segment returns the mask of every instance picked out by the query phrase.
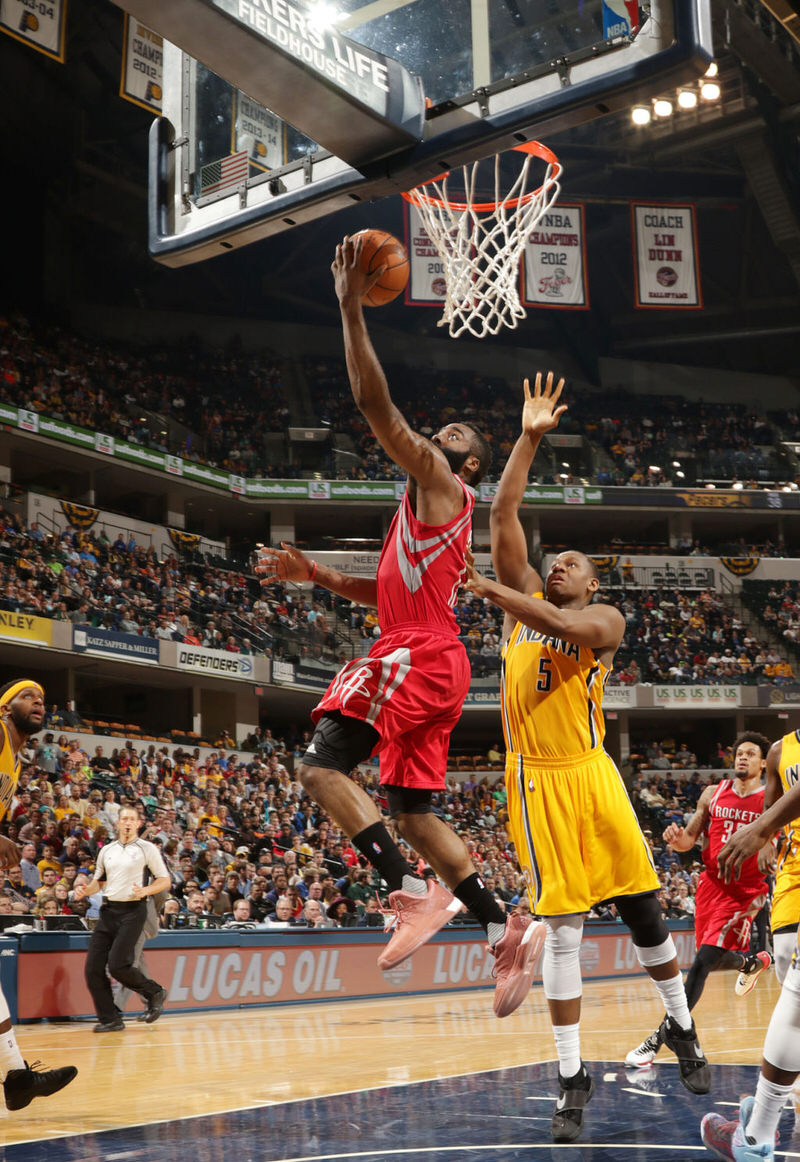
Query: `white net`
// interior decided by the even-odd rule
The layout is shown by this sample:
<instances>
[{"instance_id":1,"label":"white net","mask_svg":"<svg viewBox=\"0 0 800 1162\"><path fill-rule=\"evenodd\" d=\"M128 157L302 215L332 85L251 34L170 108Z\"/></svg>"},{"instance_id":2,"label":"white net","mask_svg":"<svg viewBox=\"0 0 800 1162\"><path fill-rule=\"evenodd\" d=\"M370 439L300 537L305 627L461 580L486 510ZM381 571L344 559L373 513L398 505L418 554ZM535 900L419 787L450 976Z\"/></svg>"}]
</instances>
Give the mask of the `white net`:
<instances>
[{"instance_id":1,"label":"white net","mask_svg":"<svg viewBox=\"0 0 800 1162\"><path fill-rule=\"evenodd\" d=\"M477 195L480 161L441 176L402 195L419 210L425 230L443 262L446 291L443 315L438 326L448 325L451 337L458 337L466 331L478 338L497 333L504 326L514 329L527 313L519 298L519 263L528 235L559 196L562 168L554 154L539 143L532 141L516 149L522 157L520 170L507 192L502 192L501 154L494 157L494 198L479 202ZM537 158L547 164L544 179L539 188L528 192ZM451 192L454 185L458 187L458 193Z\"/></svg>"}]
</instances>

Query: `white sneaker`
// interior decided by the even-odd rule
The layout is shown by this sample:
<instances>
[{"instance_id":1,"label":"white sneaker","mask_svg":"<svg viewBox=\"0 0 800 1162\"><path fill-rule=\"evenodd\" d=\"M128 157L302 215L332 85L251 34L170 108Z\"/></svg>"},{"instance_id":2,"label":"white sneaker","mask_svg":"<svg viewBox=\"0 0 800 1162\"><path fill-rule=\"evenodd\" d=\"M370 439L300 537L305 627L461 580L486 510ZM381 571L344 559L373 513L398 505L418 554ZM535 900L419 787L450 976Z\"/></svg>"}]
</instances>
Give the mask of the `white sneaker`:
<instances>
[{"instance_id":1,"label":"white sneaker","mask_svg":"<svg viewBox=\"0 0 800 1162\"><path fill-rule=\"evenodd\" d=\"M642 1042L639 1046L628 1053L625 1059L626 1066L640 1068L646 1068L652 1064L662 1044L660 1030L656 1030Z\"/></svg>"}]
</instances>

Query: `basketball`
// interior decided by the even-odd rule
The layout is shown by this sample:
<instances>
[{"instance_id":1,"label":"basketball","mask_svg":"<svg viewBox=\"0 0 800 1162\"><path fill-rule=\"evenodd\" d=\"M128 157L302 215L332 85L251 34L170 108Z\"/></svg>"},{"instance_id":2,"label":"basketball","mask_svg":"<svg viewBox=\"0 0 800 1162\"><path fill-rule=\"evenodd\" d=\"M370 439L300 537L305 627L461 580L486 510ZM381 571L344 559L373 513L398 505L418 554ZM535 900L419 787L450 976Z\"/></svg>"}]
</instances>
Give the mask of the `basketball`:
<instances>
[{"instance_id":1,"label":"basketball","mask_svg":"<svg viewBox=\"0 0 800 1162\"><path fill-rule=\"evenodd\" d=\"M371 274L385 264L386 269L378 280L362 298L363 306L382 306L394 300L406 287L410 270L409 260L405 247L395 236L383 231L372 229L365 229L352 236L355 239L362 239L362 245L359 264L364 273Z\"/></svg>"}]
</instances>

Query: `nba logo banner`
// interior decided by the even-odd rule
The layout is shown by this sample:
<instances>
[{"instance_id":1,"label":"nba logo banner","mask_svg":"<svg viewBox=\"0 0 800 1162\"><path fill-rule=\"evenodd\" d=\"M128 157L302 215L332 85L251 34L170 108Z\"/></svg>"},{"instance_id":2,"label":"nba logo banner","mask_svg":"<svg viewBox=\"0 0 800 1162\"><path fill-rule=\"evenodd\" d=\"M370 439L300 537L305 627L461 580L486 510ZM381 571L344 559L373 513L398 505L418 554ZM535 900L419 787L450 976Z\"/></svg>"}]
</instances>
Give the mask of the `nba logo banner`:
<instances>
[{"instance_id":1,"label":"nba logo banner","mask_svg":"<svg viewBox=\"0 0 800 1162\"><path fill-rule=\"evenodd\" d=\"M603 35L606 40L622 36L631 36L638 31L640 22L637 0L602 0Z\"/></svg>"},{"instance_id":2,"label":"nba logo banner","mask_svg":"<svg viewBox=\"0 0 800 1162\"><path fill-rule=\"evenodd\" d=\"M644 204L632 203L631 209L634 246L635 304L638 309L702 309L696 226L695 206L684 204Z\"/></svg>"},{"instance_id":3,"label":"nba logo banner","mask_svg":"<svg viewBox=\"0 0 800 1162\"><path fill-rule=\"evenodd\" d=\"M586 270L584 206L559 203L555 208L544 215L527 238L523 254L523 304L546 308L584 310L589 308Z\"/></svg>"},{"instance_id":4,"label":"nba logo banner","mask_svg":"<svg viewBox=\"0 0 800 1162\"><path fill-rule=\"evenodd\" d=\"M8 0L0 0L0 30L55 60L63 63L65 58L66 0Z\"/></svg>"}]
</instances>

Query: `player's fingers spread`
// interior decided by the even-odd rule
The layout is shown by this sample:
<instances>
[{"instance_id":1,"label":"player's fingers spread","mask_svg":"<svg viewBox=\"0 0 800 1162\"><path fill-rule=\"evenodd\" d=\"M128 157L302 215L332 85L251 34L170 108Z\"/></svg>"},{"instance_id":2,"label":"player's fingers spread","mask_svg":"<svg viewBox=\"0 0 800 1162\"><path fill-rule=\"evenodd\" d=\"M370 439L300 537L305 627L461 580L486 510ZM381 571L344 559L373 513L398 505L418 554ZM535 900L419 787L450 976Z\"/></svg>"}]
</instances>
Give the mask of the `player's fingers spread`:
<instances>
[{"instance_id":1,"label":"player's fingers spread","mask_svg":"<svg viewBox=\"0 0 800 1162\"><path fill-rule=\"evenodd\" d=\"M540 397L541 393L542 383L542 375L540 371L536 373L535 384L535 396L536 398Z\"/></svg>"},{"instance_id":2,"label":"player's fingers spread","mask_svg":"<svg viewBox=\"0 0 800 1162\"><path fill-rule=\"evenodd\" d=\"M563 378L559 380L559 381L552 393L552 403L555 404L557 403L562 393L564 386L565 382Z\"/></svg>"},{"instance_id":3,"label":"player's fingers spread","mask_svg":"<svg viewBox=\"0 0 800 1162\"><path fill-rule=\"evenodd\" d=\"M523 386L524 396L526 400L531 400L530 384L530 380L526 377L523 381Z\"/></svg>"}]
</instances>

